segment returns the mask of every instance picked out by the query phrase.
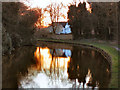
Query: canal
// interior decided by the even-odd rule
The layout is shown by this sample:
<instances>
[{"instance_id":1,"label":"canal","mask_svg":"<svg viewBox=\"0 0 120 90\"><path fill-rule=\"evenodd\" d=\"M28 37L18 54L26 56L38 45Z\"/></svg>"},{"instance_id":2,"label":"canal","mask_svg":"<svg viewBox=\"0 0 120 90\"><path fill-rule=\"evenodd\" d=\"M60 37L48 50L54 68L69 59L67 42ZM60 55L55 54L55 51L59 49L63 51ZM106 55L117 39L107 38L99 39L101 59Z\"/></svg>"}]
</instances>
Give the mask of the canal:
<instances>
[{"instance_id":1,"label":"canal","mask_svg":"<svg viewBox=\"0 0 120 90\"><path fill-rule=\"evenodd\" d=\"M110 83L111 77L111 66L107 59L100 52L92 48L87 47L80 45L78 46L70 44L52 43L40 42L35 46L26 46L18 48L12 54L7 56L3 56L2 69L2 78L3 76L2 84L3 88L108 88Z\"/></svg>"}]
</instances>

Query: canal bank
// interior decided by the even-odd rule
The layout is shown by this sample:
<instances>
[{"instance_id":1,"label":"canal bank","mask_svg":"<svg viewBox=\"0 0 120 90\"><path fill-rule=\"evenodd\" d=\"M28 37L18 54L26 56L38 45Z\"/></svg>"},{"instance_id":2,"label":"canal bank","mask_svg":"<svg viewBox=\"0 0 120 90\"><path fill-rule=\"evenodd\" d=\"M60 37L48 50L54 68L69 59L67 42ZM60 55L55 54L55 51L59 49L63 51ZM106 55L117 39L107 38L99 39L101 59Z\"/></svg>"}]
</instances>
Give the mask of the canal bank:
<instances>
[{"instance_id":1,"label":"canal bank","mask_svg":"<svg viewBox=\"0 0 120 90\"><path fill-rule=\"evenodd\" d=\"M109 61L112 65L112 75L111 82L109 87L112 88L117 88L118 86L118 72L119 74L118 69L118 61L120 56L118 51L114 48L114 45L112 45L106 42L100 42L88 40L79 40L81 41L75 40L63 40L49 39L45 39L41 38L43 39L38 39L38 43L40 41L48 42L61 43L63 43L75 45L84 45L84 46L93 48L103 53L103 56L104 54L107 59L108 57L108 63Z\"/></svg>"}]
</instances>

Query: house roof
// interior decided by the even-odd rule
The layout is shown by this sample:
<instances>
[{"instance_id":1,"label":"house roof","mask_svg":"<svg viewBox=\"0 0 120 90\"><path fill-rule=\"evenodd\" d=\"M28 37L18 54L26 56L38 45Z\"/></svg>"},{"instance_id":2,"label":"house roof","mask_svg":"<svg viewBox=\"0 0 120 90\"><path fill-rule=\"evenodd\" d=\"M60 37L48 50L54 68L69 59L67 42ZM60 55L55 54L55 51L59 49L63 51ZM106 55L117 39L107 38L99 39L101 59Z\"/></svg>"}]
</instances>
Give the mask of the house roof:
<instances>
[{"instance_id":1,"label":"house roof","mask_svg":"<svg viewBox=\"0 0 120 90\"><path fill-rule=\"evenodd\" d=\"M67 22L53 22L53 24L60 24L64 27L65 27Z\"/></svg>"}]
</instances>

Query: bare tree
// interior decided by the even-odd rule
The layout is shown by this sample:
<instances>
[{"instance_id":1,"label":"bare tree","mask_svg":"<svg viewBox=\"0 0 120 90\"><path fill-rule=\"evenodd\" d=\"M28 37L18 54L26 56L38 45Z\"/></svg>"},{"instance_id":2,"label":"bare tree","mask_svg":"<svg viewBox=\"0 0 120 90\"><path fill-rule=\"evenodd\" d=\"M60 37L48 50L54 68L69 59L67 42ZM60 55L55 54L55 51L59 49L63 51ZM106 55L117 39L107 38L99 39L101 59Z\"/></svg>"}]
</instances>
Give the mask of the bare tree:
<instances>
[{"instance_id":1,"label":"bare tree","mask_svg":"<svg viewBox=\"0 0 120 90\"><path fill-rule=\"evenodd\" d=\"M41 8L35 8L36 12L37 11L39 18L38 16L38 21L34 24L38 27L41 28L43 25L43 19L45 18L44 14L44 10Z\"/></svg>"},{"instance_id":2,"label":"bare tree","mask_svg":"<svg viewBox=\"0 0 120 90\"><path fill-rule=\"evenodd\" d=\"M46 11L50 14L51 24L53 28L53 32L54 34L56 29L55 28L54 22L58 22L60 17L64 17L65 19L65 15L61 12L61 8L62 9L66 7L62 4L64 3L56 4L58 3L52 3L48 6L47 7L45 10Z\"/></svg>"},{"instance_id":3,"label":"bare tree","mask_svg":"<svg viewBox=\"0 0 120 90\"><path fill-rule=\"evenodd\" d=\"M61 9L65 8L67 7L62 4L64 3L59 3L61 4L57 4L56 7L56 15L57 23L60 17L64 17L65 19L65 15L61 12L60 13Z\"/></svg>"}]
</instances>

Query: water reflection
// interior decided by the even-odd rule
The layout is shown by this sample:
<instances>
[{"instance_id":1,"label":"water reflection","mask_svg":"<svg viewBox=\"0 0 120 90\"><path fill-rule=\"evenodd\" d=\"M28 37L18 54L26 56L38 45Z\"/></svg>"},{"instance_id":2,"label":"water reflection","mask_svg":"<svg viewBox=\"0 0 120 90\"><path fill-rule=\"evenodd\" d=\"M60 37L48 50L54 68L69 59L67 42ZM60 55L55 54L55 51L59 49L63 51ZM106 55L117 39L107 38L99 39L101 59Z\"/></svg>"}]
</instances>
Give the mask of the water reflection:
<instances>
[{"instance_id":1,"label":"water reflection","mask_svg":"<svg viewBox=\"0 0 120 90\"><path fill-rule=\"evenodd\" d=\"M18 88L19 83L19 79L21 76L25 76L27 73L28 68L32 65L34 65L37 63L34 61L33 54L34 56L34 51L37 49L34 47L28 47L24 46L26 47L21 47L16 49L11 55L8 55L2 56L2 88ZM17 75L20 74L19 76Z\"/></svg>"},{"instance_id":2,"label":"water reflection","mask_svg":"<svg viewBox=\"0 0 120 90\"><path fill-rule=\"evenodd\" d=\"M54 49L55 50L50 50L50 49L46 47L46 48L37 47L37 51L36 49L34 56L35 55L36 60L37 64L37 69L43 71L47 71L45 70L50 71L50 73L54 71L55 73L57 69L58 73L60 68L62 71L65 71L66 68L67 70L68 62L70 62L70 57L68 56L67 58L64 54L64 53L63 51L61 55L61 50L60 52Z\"/></svg>"},{"instance_id":3,"label":"water reflection","mask_svg":"<svg viewBox=\"0 0 120 90\"><path fill-rule=\"evenodd\" d=\"M37 70L39 70L41 75L42 72L43 75L41 76L47 78L47 80L48 82L43 83L49 86L46 86L46 88L51 86L54 87L59 87L60 84L62 88L63 87L62 83L64 82L65 83L68 78L67 70L68 66L68 64L70 61L70 53L71 53L70 51L62 49L53 49L53 50L46 47L46 48L37 47L37 50L36 50L34 55L36 59L37 66ZM43 87L43 84L38 83L39 86L42 87ZM66 52L68 51L68 53ZM45 78L44 80L46 80Z\"/></svg>"},{"instance_id":4,"label":"water reflection","mask_svg":"<svg viewBox=\"0 0 120 90\"><path fill-rule=\"evenodd\" d=\"M104 57L95 58L97 57L95 56L101 56L96 51L87 49L83 49L76 47L72 49L74 50L58 49L50 49L47 47L43 48L38 46L34 54L36 62L36 66L29 68L28 72L28 76L22 77L20 81L20 86L18 87L27 88L66 88L93 88L104 87L108 87L109 82L110 78L110 73L108 73L109 67L109 64L107 67L106 64L105 65L103 61L98 61L100 60L104 60ZM103 68L107 68L107 73L105 72L104 72ZM105 75L106 81L104 82L103 78L105 78L101 75ZM97 65L100 64L103 63L103 65ZM101 71L102 69L103 71ZM35 73L36 71L36 75ZM101 84L102 82L102 86Z\"/></svg>"},{"instance_id":5,"label":"water reflection","mask_svg":"<svg viewBox=\"0 0 120 90\"><path fill-rule=\"evenodd\" d=\"M108 88L111 78L111 66L107 61L102 54L97 51L96 50L84 47L76 46L67 47L67 45L62 45L59 49L59 46L55 47L53 47L57 44L47 44L47 46L43 45L39 47L22 47L17 49L12 55L8 56L3 56L2 69L2 87L5 88ZM65 46L65 49L62 47Z\"/></svg>"},{"instance_id":6,"label":"water reflection","mask_svg":"<svg viewBox=\"0 0 120 90\"><path fill-rule=\"evenodd\" d=\"M97 86L101 88L107 88L109 86L111 74L112 73L108 72L110 70L110 66L105 58L101 54L94 50L91 50L87 48L74 47L73 49L71 58L72 58L70 62L68 70L69 78L72 79L76 79L77 77L78 81L78 82L83 83L83 86L86 85L86 82L88 86L92 86L93 88ZM90 79L88 83L86 80L86 77L87 73ZM105 70L107 69L108 71Z\"/></svg>"}]
</instances>

